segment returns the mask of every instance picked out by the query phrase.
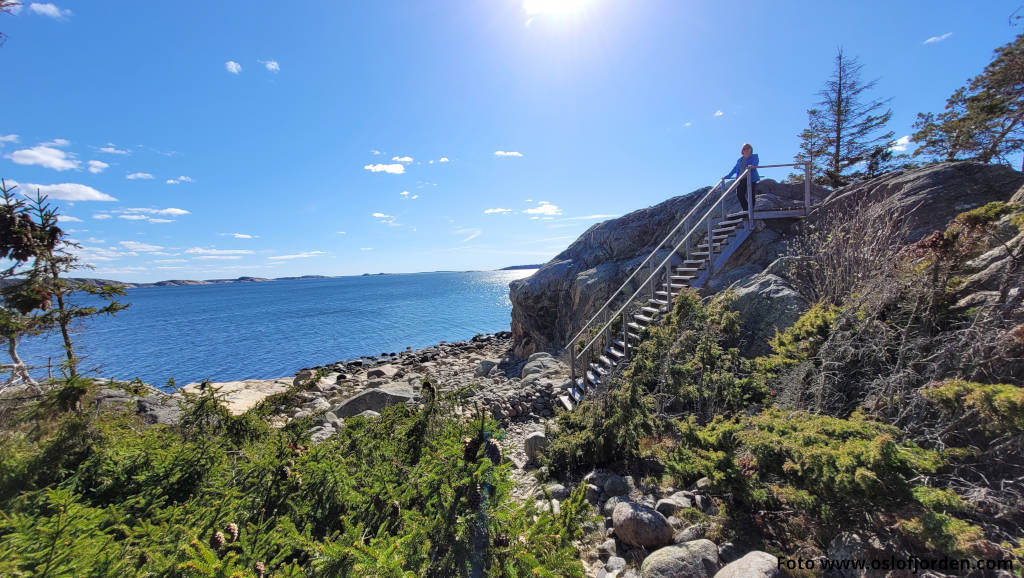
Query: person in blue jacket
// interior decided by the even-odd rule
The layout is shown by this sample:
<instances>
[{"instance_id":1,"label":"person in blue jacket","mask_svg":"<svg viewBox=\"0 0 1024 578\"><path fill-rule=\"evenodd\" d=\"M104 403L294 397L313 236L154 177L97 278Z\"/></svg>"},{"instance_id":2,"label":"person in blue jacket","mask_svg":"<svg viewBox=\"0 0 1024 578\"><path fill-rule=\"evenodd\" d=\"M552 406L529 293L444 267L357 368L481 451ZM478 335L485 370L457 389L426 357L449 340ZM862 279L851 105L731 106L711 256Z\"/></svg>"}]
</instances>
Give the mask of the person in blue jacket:
<instances>
[{"instance_id":1,"label":"person in blue jacket","mask_svg":"<svg viewBox=\"0 0 1024 578\"><path fill-rule=\"evenodd\" d=\"M756 169L759 163L758 155L753 153L752 144L744 143L741 149L741 157L737 160L735 165L731 171L723 178L728 179L734 176L738 177L742 175L747 168L751 168L748 178L751 180L751 199L756 207L756 195L757 191L756 184L760 179L759 175ZM746 182L740 182L736 189L736 196L744 212L748 210L747 201L747 186Z\"/></svg>"}]
</instances>

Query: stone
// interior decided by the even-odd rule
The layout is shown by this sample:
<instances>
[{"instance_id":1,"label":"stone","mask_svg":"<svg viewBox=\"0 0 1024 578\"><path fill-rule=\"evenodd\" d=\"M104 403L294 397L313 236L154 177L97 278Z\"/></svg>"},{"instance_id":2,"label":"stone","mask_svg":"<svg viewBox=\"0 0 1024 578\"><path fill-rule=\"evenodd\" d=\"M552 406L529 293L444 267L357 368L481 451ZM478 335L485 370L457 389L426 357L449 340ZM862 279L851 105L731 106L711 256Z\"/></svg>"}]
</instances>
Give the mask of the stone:
<instances>
[{"instance_id":1,"label":"stone","mask_svg":"<svg viewBox=\"0 0 1024 578\"><path fill-rule=\"evenodd\" d=\"M626 567L626 560L623 558L615 556L611 556L605 563L604 569L608 572L615 573L619 572Z\"/></svg>"},{"instance_id":2,"label":"stone","mask_svg":"<svg viewBox=\"0 0 1024 578\"><path fill-rule=\"evenodd\" d=\"M741 557L741 551L731 542L727 542L719 545L719 557L720 561L727 564L737 560Z\"/></svg>"},{"instance_id":3,"label":"stone","mask_svg":"<svg viewBox=\"0 0 1024 578\"><path fill-rule=\"evenodd\" d=\"M655 510L667 517L670 517L683 510L689 507L689 505L683 505L671 498L666 498L657 501L655 508Z\"/></svg>"},{"instance_id":4,"label":"stone","mask_svg":"<svg viewBox=\"0 0 1024 578\"><path fill-rule=\"evenodd\" d=\"M539 377L567 373L564 365L556 359L547 354L547 357L541 357L529 362L523 366L520 377L524 379L535 374Z\"/></svg>"},{"instance_id":5,"label":"stone","mask_svg":"<svg viewBox=\"0 0 1024 578\"><path fill-rule=\"evenodd\" d=\"M709 515L713 515L717 513L717 509L709 497L702 495L696 495L694 498L694 505L702 512Z\"/></svg>"},{"instance_id":6,"label":"stone","mask_svg":"<svg viewBox=\"0 0 1024 578\"><path fill-rule=\"evenodd\" d=\"M601 488L593 484L587 484L586 491L586 499L589 503L594 504L598 503L600 499L601 493Z\"/></svg>"},{"instance_id":7,"label":"stone","mask_svg":"<svg viewBox=\"0 0 1024 578\"><path fill-rule=\"evenodd\" d=\"M674 535L673 540L677 543L685 543L704 538L711 525L704 523L697 523L689 526Z\"/></svg>"},{"instance_id":8,"label":"stone","mask_svg":"<svg viewBox=\"0 0 1024 578\"><path fill-rule=\"evenodd\" d=\"M770 273L755 272L753 275L736 282L728 288L734 293L735 298L730 304L730 308L739 313L746 346L741 349L744 355L754 356L765 355L771 352L770 341L777 331L782 331L796 322L809 306L808 301L780 277Z\"/></svg>"},{"instance_id":9,"label":"stone","mask_svg":"<svg viewBox=\"0 0 1024 578\"><path fill-rule=\"evenodd\" d=\"M695 484L696 491L707 491L710 487L711 483L709 478L705 477L701 477Z\"/></svg>"},{"instance_id":10,"label":"stone","mask_svg":"<svg viewBox=\"0 0 1024 578\"><path fill-rule=\"evenodd\" d=\"M570 493L568 489L564 485L556 483L552 483L544 488L551 497L556 499L563 500L569 497Z\"/></svg>"},{"instance_id":11,"label":"stone","mask_svg":"<svg viewBox=\"0 0 1024 578\"><path fill-rule=\"evenodd\" d=\"M397 377L402 373L400 368L390 364L386 364L370 369L367 373L367 377L371 379L380 378L391 380Z\"/></svg>"},{"instance_id":12,"label":"stone","mask_svg":"<svg viewBox=\"0 0 1024 578\"><path fill-rule=\"evenodd\" d=\"M762 551L752 551L741 558L728 564L717 573L713 578L778 578L785 575L779 567L779 562L777 557Z\"/></svg>"},{"instance_id":13,"label":"stone","mask_svg":"<svg viewBox=\"0 0 1024 578\"><path fill-rule=\"evenodd\" d=\"M96 408L102 410L110 409L118 411L125 409L133 409L145 424L158 424L174 425L178 423L181 415L181 410L178 403L180 398L168 394L151 386L144 386L134 394L122 388L102 386L97 392L94 402Z\"/></svg>"},{"instance_id":14,"label":"stone","mask_svg":"<svg viewBox=\"0 0 1024 578\"><path fill-rule=\"evenodd\" d=\"M297 387L303 384L310 379L315 375L314 371L310 369L303 369L298 372L295 376L292 382L293 386Z\"/></svg>"},{"instance_id":15,"label":"stone","mask_svg":"<svg viewBox=\"0 0 1024 578\"><path fill-rule=\"evenodd\" d=\"M474 372L474 377L482 377L487 376L491 373L492 369L498 365L498 362L493 360L481 360Z\"/></svg>"},{"instance_id":16,"label":"stone","mask_svg":"<svg viewBox=\"0 0 1024 578\"><path fill-rule=\"evenodd\" d=\"M610 496L620 496L629 493L629 486L624 478L615 474L612 474L608 476L603 485L604 492Z\"/></svg>"},{"instance_id":17,"label":"stone","mask_svg":"<svg viewBox=\"0 0 1024 578\"><path fill-rule=\"evenodd\" d=\"M535 462L538 457L546 450L549 444L549 440L543 432L535 432L528 435L524 442L524 449L529 462Z\"/></svg>"},{"instance_id":18,"label":"stone","mask_svg":"<svg viewBox=\"0 0 1024 578\"><path fill-rule=\"evenodd\" d=\"M392 384L378 388L365 390L343 402L331 410L334 414L340 418L352 417L366 410L380 411L389 406L408 402L414 398L414 394L412 388L406 384Z\"/></svg>"},{"instance_id":19,"label":"stone","mask_svg":"<svg viewBox=\"0 0 1024 578\"><path fill-rule=\"evenodd\" d=\"M368 409L359 413L356 417L362 417L368 419L372 419L377 418L381 415L379 413L373 410Z\"/></svg>"},{"instance_id":20,"label":"stone","mask_svg":"<svg viewBox=\"0 0 1024 578\"><path fill-rule=\"evenodd\" d=\"M612 517L615 508L618 503L629 501L624 497L618 496L614 496L607 499L601 509L602 514L606 517Z\"/></svg>"},{"instance_id":21,"label":"stone","mask_svg":"<svg viewBox=\"0 0 1024 578\"><path fill-rule=\"evenodd\" d=\"M304 405L308 409L312 412L315 413L320 411L329 410L331 407L330 403L321 397L318 397Z\"/></svg>"},{"instance_id":22,"label":"stone","mask_svg":"<svg viewBox=\"0 0 1024 578\"><path fill-rule=\"evenodd\" d=\"M278 393L283 393L292 387L292 380L285 378L266 380L249 380L209 383L208 386L213 388L219 395L224 395L223 403L232 415L239 415L254 407L265 398ZM201 392L201 383L190 383L183 387L183 391L196 394Z\"/></svg>"},{"instance_id":23,"label":"stone","mask_svg":"<svg viewBox=\"0 0 1024 578\"><path fill-rule=\"evenodd\" d=\"M720 567L717 547L709 540L703 539L659 549L650 554L641 565L641 573L643 578L712 578Z\"/></svg>"},{"instance_id":24,"label":"stone","mask_svg":"<svg viewBox=\"0 0 1024 578\"><path fill-rule=\"evenodd\" d=\"M599 545L597 550L602 559L606 559L611 556L615 556L617 552L615 540L612 538L607 539Z\"/></svg>"},{"instance_id":25,"label":"stone","mask_svg":"<svg viewBox=\"0 0 1024 578\"><path fill-rule=\"evenodd\" d=\"M857 534L850 532L846 532L838 535L828 544L827 557L832 560L851 559L866 559L870 558L871 549L865 541ZM833 575L842 578L861 578L869 575L863 570L851 569L833 569Z\"/></svg>"},{"instance_id":26,"label":"stone","mask_svg":"<svg viewBox=\"0 0 1024 578\"><path fill-rule=\"evenodd\" d=\"M629 545L649 549L655 549L672 543L672 528L664 516L652 509L641 505L627 502L619 502L614 509L612 517L615 534L620 540ZM717 548L714 554L717 560Z\"/></svg>"}]
</instances>

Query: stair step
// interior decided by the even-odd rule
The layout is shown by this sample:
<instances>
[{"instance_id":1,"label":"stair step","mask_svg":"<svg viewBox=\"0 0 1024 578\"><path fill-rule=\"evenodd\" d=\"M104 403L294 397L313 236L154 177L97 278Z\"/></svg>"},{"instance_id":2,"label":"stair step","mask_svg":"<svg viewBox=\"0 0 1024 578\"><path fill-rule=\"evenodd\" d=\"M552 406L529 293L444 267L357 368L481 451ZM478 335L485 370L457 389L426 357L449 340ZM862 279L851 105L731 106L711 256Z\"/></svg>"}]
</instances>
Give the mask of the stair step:
<instances>
[{"instance_id":1,"label":"stair step","mask_svg":"<svg viewBox=\"0 0 1024 578\"><path fill-rule=\"evenodd\" d=\"M653 319L644 315L638 315L633 316L635 320L643 325L647 325L651 323Z\"/></svg>"},{"instance_id":2,"label":"stair step","mask_svg":"<svg viewBox=\"0 0 1024 578\"><path fill-rule=\"evenodd\" d=\"M608 347L607 353L617 362L625 357L625 353L622 351L614 347Z\"/></svg>"},{"instance_id":3,"label":"stair step","mask_svg":"<svg viewBox=\"0 0 1024 578\"><path fill-rule=\"evenodd\" d=\"M703 257L707 258L709 254L706 250L702 251L697 251L691 252L691 256Z\"/></svg>"},{"instance_id":4,"label":"stair step","mask_svg":"<svg viewBox=\"0 0 1024 578\"><path fill-rule=\"evenodd\" d=\"M678 284L674 283L670 286L673 290L674 291L679 291L683 289L689 288L689 284Z\"/></svg>"},{"instance_id":5,"label":"stair step","mask_svg":"<svg viewBox=\"0 0 1024 578\"><path fill-rule=\"evenodd\" d=\"M697 249L698 251L691 254L706 254L708 246L705 242L700 245L698 245ZM716 253L720 253L721 251L722 244L716 243L713 247L713 251Z\"/></svg>"},{"instance_id":6,"label":"stair step","mask_svg":"<svg viewBox=\"0 0 1024 578\"><path fill-rule=\"evenodd\" d=\"M578 403L582 402L585 394L582 389L574 387L569 390L569 395L574 402Z\"/></svg>"},{"instance_id":7,"label":"stair step","mask_svg":"<svg viewBox=\"0 0 1024 578\"><path fill-rule=\"evenodd\" d=\"M659 299L648 299L648 303L662 308L667 307L671 304L668 301Z\"/></svg>"},{"instance_id":8,"label":"stair step","mask_svg":"<svg viewBox=\"0 0 1024 578\"><path fill-rule=\"evenodd\" d=\"M575 402L566 394L562 394L558 398L564 408L565 407L568 411L572 411L575 407Z\"/></svg>"},{"instance_id":9,"label":"stair step","mask_svg":"<svg viewBox=\"0 0 1024 578\"><path fill-rule=\"evenodd\" d=\"M712 230L712 234L718 236L727 236L733 233L737 230L737 226L727 226L723 227L719 226Z\"/></svg>"},{"instance_id":10,"label":"stair step","mask_svg":"<svg viewBox=\"0 0 1024 578\"><path fill-rule=\"evenodd\" d=\"M625 350L626 345L625 344L622 339L616 339L611 341L612 344L620 349Z\"/></svg>"},{"instance_id":11,"label":"stair step","mask_svg":"<svg viewBox=\"0 0 1024 578\"><path fill-rule=\"evenodd\" d=\"M692 267L676 267L674 271L678 275L698 275L702 268Z\"/></svg>"},{"instance_id":12,"label":"stair step","mask_svg":"<svg viewBox=\"0 0 1024 578\"><path fill-rule=\"evenodd\" d=\"M631 322L627 324L627 327L634 330L637 334L641 334L645 328L645 327L635 322Z\"/></svg>"},{"instance_id":13,"label":"stair step","mask_svg":"<svg viewBox=\"0 0 1024 578\"><path fill-rule=\"evenodd\" d=\"M726 220L733 220L740 219L744 220L748 217L748 213L744 211L745 212L732 213L726 216Z\"/></svg>"},{"instance_id":14,"label":"stair step","mask_svg":"<svg viewBox=\"0 0 1024 578\"><path fill-rule=\"evenodd\" d=\"M596 373L599 377L607 374L608 370L596 363L591 363L589 367L590 367L592 371Z\"/></svg>"},{"instance_id":15,"label":"stair step","mask_svg":"<svg viewBox=\"0 0 1024 578\"><path fill-rule=\"evenodd\" d=\"M627 332L627 337L632 340L635 341L641 341L641 337L638 333Z\"/></svg>"},{"instance_id":16,"label":"stair step","mask_svg":"<svg viewBox=\"0 0 1024 578\"><path fill-rule=\"evenodd\" d=\"M655 292L655 296L664 297L671 295L663 290L660 290ZM673 298L679 294L677 293L672 293L670 298Z\"/></svg>"},{"instance_id":17,"label":"stair step","mask_svg":"<svg viewBox=\"0 0 1024 578\"><path fill-rule=\"evenodd\" d=\"M661 309L655 307L645 306L640 310L652 316L661 313Z\"/></svg>"},{"instance_id":18,"label":"stair step","mask_svg":"<svg viewBox=\"0 0 1024 578\"><path fill-rule=\"evenodd\" d=\"M744 218L728 219L717 223L716 227L731 227L742 228L746 222L746 213L743 212Z\"/></svg>"},{"instance_id":19,"label":"stair step","mask_svg":"<svg viewBox=\"0 0 1024 578\"><path fill-rule=\"evenodd\" d=\"M690 268L695 267L698 269L704 269L706 265L705 260L688 259L684 261L684 267Z\"/></svg>"},{"instance_id":20,"label":"stair step","mask_svg":"<svg viewBox=\"0 0 1024 578\"><path fill-rule=\"evenodd\" d=\"M693 280L698 277L695 275L675 275L670 277L670 280L674 282L688 282Z\"/></svg>"},{"instance_id":21,"label":"stair step","mask_svg":"<svg viewBox=\"0 0 1024 578\"><path fill-rule=\"evenodd\" d=\"M605 355L599 357L600 364L601 363L610 370L615 367L615 363Z\"/></svg>"}]
</instances>

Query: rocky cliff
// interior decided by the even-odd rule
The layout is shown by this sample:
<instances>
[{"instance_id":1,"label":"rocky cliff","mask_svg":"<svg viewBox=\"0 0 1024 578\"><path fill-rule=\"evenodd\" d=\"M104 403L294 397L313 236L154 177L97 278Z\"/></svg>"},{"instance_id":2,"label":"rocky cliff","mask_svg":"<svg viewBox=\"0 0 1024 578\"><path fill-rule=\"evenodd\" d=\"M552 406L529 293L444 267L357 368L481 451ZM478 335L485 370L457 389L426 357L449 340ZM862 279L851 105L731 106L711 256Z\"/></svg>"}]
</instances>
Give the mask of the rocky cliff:
<instances>
[{"instance_id":1,"label":"rocky cliff","mask_svg":"<svg viewBox=\"0 0 1024 578\"><path fill-rule=\"evenodd\" d=\"M707 188L595 225L530 277L511 283L512 325L516 354L523 357L537 351L558 351L689 210ZM914 170L893 172L831 192L814 187L811 200L819 206L806 221L810 224L821 223L827 214L836 210L867 210L899 213L906 221L908 241L916 241L935 230L942 230L957 214L993 201L1005 201L1024 185L1024 175L1005 166L962 162L940 164ZM711 278L701 292L712 293L731 287L738 294L735 306L742 312L749 345L761 342L778 328L790 324L807 305L770 265L786 252L786 244L796 232L799 219L773 219L765 222ZM803 185L793 185L762 180L758 209L791 206L803 198Z\"/></svg>"}]
</instances>

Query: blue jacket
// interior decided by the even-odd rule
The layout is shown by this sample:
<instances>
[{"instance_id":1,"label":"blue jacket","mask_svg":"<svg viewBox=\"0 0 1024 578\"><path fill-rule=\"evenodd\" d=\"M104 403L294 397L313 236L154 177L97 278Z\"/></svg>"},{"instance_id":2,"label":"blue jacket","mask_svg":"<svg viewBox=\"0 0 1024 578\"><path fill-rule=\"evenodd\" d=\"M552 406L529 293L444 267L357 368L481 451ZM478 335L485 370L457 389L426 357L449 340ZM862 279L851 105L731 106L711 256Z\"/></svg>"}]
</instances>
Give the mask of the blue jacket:
<instances>
[{"instance_id":1,"label":"blue jacket","mask_svg":"<svg viewBox=\"0 0 1024 578\"><path fill-rule=\"evenodd\" d=\"M742 172L740 168L744 160L745 159L741 156L736 162L733 168L724 178L728 179L734 176L739 177ZM759 165L759 159L757 154L752 154L747 161L747 165L755 167ZM751 173L752 182L758 182L760 179L759 175L756 169L752 169L750 175Z\"/></svg>"}]
</instances>

